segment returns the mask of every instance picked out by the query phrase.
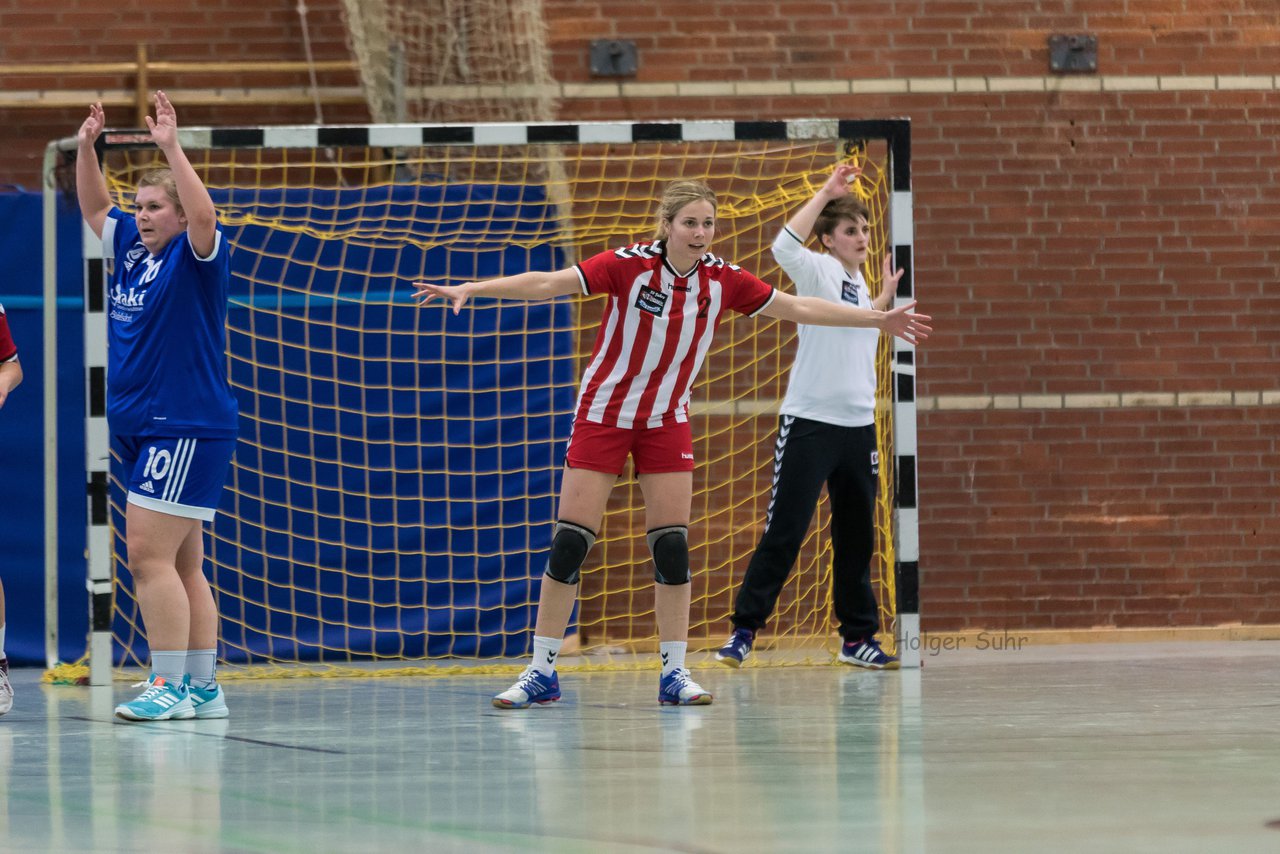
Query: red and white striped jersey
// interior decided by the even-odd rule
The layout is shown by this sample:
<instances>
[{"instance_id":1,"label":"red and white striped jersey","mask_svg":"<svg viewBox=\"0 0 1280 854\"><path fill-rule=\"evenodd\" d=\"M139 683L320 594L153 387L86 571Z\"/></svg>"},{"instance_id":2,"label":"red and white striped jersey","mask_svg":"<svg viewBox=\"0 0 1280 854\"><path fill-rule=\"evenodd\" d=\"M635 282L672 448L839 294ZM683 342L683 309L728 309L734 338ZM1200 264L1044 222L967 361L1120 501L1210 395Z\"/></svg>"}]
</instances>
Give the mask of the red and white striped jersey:
<instances>
[{"instance_id":1,"label":"red and white striped jersey","mask_svg":"<svg viewBox=\"0 0 1280 854\"><path fill-rule=\"evenodd\" d=\"M689 394L726 308L753 317L771 303L775 289L749 273L710 254L703 255L689 272L680 273L668 263L660 240L597 254L575 266L585 295L609 295L591 360L582 380L575 418L622 428L662 426L687 421Z\"/></svg>"},{"instance_id":2,"label":"red and white striped jersey","mask_svg":"<svg viewBox=\"0 0 1280 854\"><path fill-rule=\"evenodd\" d=\"M15 343L12 338L3 306L0 304L0 362L7 362L12 360L18 355L18 350Z\"/></svg>"}]
</instances>

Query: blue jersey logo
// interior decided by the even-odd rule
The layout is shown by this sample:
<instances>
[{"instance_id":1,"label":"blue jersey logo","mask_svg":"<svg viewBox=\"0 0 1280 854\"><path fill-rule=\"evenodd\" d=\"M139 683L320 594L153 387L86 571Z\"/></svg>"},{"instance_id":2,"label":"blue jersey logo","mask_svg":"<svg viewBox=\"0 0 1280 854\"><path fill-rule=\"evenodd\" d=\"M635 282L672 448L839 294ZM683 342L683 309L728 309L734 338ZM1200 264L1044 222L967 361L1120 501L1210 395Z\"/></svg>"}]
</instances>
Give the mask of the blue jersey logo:
<instances>
[{"instance_id":1,"label":"blue jersey logo","mask_svg":"<svg viewBox=\"0 0 1280 854\"><path fill-rule=\"evenodd\" d=\"M846 280L842 281L842 301L850 303L854 305L859 305L859 297L858 288L855 282Z\"/></svg>"},{"instance_id":2,"label":"blue jersey logo","mask_svg":"<svg viewBox=\"0 0 1280 854\"><path fill-rule=\"evenodd\" d=\"M148 250L143 246L136 246L127 251L124 261L125 267L127 271L131 271L138 260L148 254Z\"/></svg>"},{"instance_id":3,"label":"blue jersey logo","mask_svg":"<svg viewBox=\"0 0 1280 854\"><path fill-rule=\"evenodd\" d=\"M147 290L130 287L127 291L118 283L111 291L111 299L113 306L125 308L143 308Z\"/></svg>"}]
</instances>

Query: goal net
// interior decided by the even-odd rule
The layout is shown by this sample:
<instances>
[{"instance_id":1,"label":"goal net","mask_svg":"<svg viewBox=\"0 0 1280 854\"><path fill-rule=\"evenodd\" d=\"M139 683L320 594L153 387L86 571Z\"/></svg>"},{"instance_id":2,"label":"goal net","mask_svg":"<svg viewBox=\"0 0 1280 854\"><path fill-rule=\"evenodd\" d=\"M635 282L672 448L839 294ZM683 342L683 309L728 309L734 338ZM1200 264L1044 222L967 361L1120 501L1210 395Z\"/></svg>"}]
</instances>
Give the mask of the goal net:
<instances>
[{"instance_id":1,"label":"goal net","mask_svg":"<svg viewBox=\"0 0 1280 854\"><path fill-rule=\"evenodd\" d=\"M880 130L892 123L844 121L313 127L186 130L183 146L210 189L230 239L233 274L228 322L228 372L241 408L240 440L216 521L207 526L206 557L220 616L220 657L231 664L336 667L348 663L507 658L527 654L577 387L601 315L602 301L569 297L542 303L480 300L455 316L440 306L416 307L411 282L420 278L448 284L534 269L551 270L652 235L657 197L670 179L703 178L720 196L715 253L788 290L768 248L780 228L842 159L864 168L856 187L873 214L868 280L876 294L894 208L894 154ZM691 650L713 648L727 634L733 596L761 531L770 489L777 414L794 348L793 325L738 317L723 324L694 392L691 408L697 463L691 537L693 576ZM656 650L652 572L638 487L628 471L612 495L597 545L587 561L573 627L586 654ZM834 647L828 519L823 502L761 646ZM873 565L886 647L894 649L894 473L891 342L881 339L879 545ZM148 652L120 535L112 533L110 629L114 664L142 665ZM106 133L103 163L115 201L127 211L140 173L159 164L156 151L136 135ZM121 531L123 499L118 472L110 471L110 526Z\"/></svg>"},{"instance_id":2,"label":"goal net","mask_svg":"<svg viewBox=\"0 0 1280 854\"><path fill-rule=\"evenodd\" d=\"M374 122L548 121L554 114L558 87L551 73L551 46L542 0L342 0L342 13L352 55L356 58L366 102Z\"/></svg>"}]
</instances>

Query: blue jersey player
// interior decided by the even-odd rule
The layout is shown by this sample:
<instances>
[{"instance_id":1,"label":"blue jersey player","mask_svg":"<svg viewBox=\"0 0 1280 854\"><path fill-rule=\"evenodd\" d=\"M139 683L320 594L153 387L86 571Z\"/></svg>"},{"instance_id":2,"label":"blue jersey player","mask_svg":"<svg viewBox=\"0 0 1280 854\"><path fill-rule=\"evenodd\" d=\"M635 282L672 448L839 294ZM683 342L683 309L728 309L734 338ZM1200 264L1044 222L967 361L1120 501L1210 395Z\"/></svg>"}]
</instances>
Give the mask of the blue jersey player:
<instances>
[{"instance_id":1,"label":"blue jersey player","mask_svg":"<svg viewBox=\"0 0 1280 854\"><path fill-rule=\"evenodd\" d=\"M179 144L175 111L164 92L155 92L155 117L146 119L152 138L170 167L146 173L139 182L132 216L113 206L94 148L106 122L101 104L94 104L78 132L77 191L81 211L90 228L103 239L104 255L113 262L107 302L108 334L107 411L113 457L123 466L118 472L127 492L125 522L128 562L151 653L152 672L142 695L115 708L116 717L129 721L227 717L229 711L215 674L218 619L213 596L203 570L203 521L213 520L235 446L239 413L226 375L225 324L230 274L229 249L209 194Z\"/></svg>"}]
</instances>

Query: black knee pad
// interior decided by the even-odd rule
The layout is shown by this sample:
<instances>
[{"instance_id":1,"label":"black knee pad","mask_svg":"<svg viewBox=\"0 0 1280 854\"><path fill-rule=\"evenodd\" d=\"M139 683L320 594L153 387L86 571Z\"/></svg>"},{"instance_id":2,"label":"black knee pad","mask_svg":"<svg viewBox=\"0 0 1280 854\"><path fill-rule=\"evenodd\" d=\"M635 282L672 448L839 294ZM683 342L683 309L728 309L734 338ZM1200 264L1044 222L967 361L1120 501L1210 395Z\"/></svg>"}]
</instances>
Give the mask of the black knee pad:
<instances>
[{"instance_id":1,"label":"black knee pad","mask_svg":"<svg viewBox=\"0 0 1280 854\"><path fill-rule=\"evenodd\" d=\"M691 578L687 536L688 528L684 526L668 526L647 532L648 544L653 558L655 570L655 579L658 583L670 585L690 584Z\"/></svg>"},{"instance_id":2,"label":"black knee pad","mask_svg":"<svg viewBox=\"0 0 1280 854\"><path fill-rule=\"evenodd\" d=\"M595 533L584 527L568 522L558 521L555 526L550 552L546 568L545 575L556 581L566 584L577 584L581 568L596 538Z\"/></svg>"}]
</instances>

